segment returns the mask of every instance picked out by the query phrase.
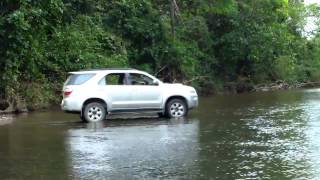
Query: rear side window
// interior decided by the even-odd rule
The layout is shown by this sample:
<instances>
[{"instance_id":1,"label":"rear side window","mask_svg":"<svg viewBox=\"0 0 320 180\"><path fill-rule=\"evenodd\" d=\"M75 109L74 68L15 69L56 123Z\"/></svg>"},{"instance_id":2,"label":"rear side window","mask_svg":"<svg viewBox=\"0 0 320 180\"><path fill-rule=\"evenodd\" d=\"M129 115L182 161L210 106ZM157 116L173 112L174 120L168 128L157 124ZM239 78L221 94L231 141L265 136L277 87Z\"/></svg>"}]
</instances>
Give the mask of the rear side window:
<instances>
[{"instance_id":1,"label":"rear side window","mask_svg":"<svg viewBox=\"0 0 320 180\"><path fill-rule=\"evenodd\" d=\"M100 79L99 85L124 85L125 78L125 74L123 73L112 73L105 76L101 81Z\"/></svg>"},{"instance_id":2,"label":"rear side window","mask_svg":"<svg viewBox=\"0 0 320 180\"><path fill-rule=\"evenodd\" d=\"M86 82L94 76L96 75L91 73L89 74L71 74L68 78L66 82L66 85L80 85Z\"/></svg>"}]
</instances>

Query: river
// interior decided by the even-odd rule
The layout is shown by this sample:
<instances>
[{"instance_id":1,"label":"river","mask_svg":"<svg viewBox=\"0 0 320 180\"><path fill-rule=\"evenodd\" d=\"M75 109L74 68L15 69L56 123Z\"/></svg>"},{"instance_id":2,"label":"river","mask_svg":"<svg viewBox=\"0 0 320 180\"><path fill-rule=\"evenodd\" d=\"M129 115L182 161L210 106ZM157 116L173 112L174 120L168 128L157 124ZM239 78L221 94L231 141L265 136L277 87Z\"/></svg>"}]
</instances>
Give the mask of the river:
<instances>
[{"instance_id":1,"label":"river","mask_svg":"<svg viewBox=\"0 0 320 180\"><path fill-rule=\"evenodd\" d=\"M257 93L234 95L218 95L211 97L204 97L200 99L200 107L189 114L188 118L182 119L167 119L149 118L127 119L114 119L95 124L87 124L79 122L78 116L63 113L58 109L6 117L0 117L0 119L6 118L8 123L0 123L0 179L137 179L320 179L320 89Z\"/></svg>"}]
</instances>

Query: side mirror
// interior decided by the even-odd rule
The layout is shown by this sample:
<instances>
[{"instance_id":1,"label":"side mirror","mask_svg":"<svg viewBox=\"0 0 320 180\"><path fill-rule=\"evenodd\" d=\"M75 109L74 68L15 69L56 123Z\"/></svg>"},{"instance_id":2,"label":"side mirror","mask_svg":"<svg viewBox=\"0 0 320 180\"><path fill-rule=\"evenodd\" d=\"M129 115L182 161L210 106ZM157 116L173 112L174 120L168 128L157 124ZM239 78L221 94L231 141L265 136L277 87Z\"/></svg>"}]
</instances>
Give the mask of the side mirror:
<instances>
[{"instance_id":1,"label":"side mirror","mask_svg":"<svg viewBox=\"0 0 320 180\"><path fill-rule=\"evenodd\" d=\"M159 82L157 80L153 80L153 81L152 85L157 86L159 85Z\"/></svg>"}]
</instances>

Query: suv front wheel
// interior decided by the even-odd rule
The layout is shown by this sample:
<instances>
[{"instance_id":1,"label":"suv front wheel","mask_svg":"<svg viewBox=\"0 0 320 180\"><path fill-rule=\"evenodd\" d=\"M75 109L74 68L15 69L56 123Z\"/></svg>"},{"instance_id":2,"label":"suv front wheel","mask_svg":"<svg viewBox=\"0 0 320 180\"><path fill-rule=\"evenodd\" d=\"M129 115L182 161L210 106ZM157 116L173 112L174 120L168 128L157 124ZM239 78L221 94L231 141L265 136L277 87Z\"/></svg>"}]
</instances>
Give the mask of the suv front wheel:
<instances>
[{"instance_id":1,"label":"suv front wheel","mask_svg":"<svg viewBox=\"0 0 320 180\"><path fill-rule=\"evenodd\" d=\"M106 110L104 106L100 103L94 102L86 105L83 112L83 117L85 121L90 122L96 122L104 120L106 115Z\"/></svg>"},{"instance_id":2,"label":"suv front wheel","mask_svg":"<svg viewBox=\"0 0 320 180\"><path fill-rule=\"evenodd\" d=\"M170 118L177 118L186 116L188 112L188 109L185 101L180 99L172 99L167 103L166 110L166 115Z\"/></svg>"}]
</instances>

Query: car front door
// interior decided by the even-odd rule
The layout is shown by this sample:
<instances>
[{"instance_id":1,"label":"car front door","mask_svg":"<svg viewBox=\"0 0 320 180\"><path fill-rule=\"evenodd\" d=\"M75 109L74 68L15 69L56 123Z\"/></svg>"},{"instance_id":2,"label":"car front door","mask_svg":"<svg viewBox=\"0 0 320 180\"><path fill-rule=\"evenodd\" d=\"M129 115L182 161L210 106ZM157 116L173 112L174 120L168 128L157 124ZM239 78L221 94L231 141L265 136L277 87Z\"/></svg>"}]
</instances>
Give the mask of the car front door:
<instances>
[{"instance_id":1,"label":"car front door","mask_svg":"<svg viewBox=\"0 0 320 180\"><path fill-rule=\"evenodd\" d=\"M124 73L110 73L100 80L99 84L102 89L103 93L104 95L105 93L106 98L110 104L111 111L122 110L124 110L134 108L133 104L132 93L132 88L130 85L126 85L125 80L128 75Z\"/></svg>"},{"instance_id":2,"label":"car front door","mask_svg":"<svg viewBox=\"0 0 320 180\"><path fill-rule=\"evenodd\" d=\"M132 99L136 108L139 109L160 109L161 107L162 99L161 88L159 84L155 84L153 79L150 77L143 74L135 73L130 73L128 78L128 82L132 87Z\"/></svg>"}]
</instances>

